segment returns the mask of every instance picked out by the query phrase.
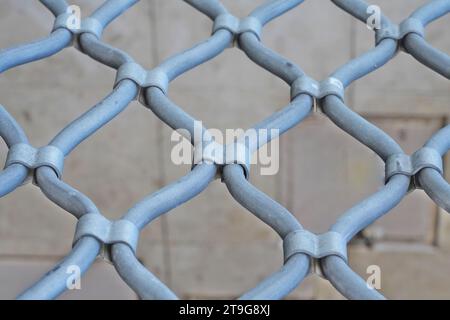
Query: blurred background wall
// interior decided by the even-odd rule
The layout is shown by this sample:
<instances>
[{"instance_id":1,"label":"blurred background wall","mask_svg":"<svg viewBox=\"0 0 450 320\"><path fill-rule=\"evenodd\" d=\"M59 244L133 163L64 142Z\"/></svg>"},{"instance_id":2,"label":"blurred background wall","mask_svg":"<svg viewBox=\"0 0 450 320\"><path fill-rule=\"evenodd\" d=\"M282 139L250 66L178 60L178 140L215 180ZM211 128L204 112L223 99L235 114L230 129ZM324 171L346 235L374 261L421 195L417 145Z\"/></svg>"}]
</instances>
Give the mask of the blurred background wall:
<instances>
[{"instance_id":1,"label":"blurred background wall","mask_svg":"<svg viewBox=\"0 0 450 320\"><path fill-rule=\"evenodd\" d=\"M140 260L182 298L234 298L282 266L281 242L277 235L233 200L222 183L217 179L201 195L152 223L142 232L138 253ZM348 208L380 188L383 183L383 164L375 154L338 129L323 114L315 113L280 139L280 172L274 176L260 176L255 167L251 175L251 182L289 209L305 227L315 232L323 232ZM91 198L106 217L117 218L140 199L190 171L190 166L176 166L170 161L171 131L148 110L137 103L132 103L125 112L77 148L66 160L64 180ZM365 278L368 265L378 264L382 270L381 291L390 298L450 298L450 217L436 206L421 190L407 196L400 205L365 231L353 242L349 253L351 266ZM21 123L34 146L46 145L60 129L99 101L111 91L115 75L113 71L70 48L48 59L9 70L0 76L0 103ZM352 85L346 95L347 105L393 136L408 153L415 151L435 132L447 123L450 112L450 83L402 52L389 64ZM248 127L289 103L289 88L280 80L254 64L240 50L226 50L222 55L180 77L170 87L170 98L209 127L222 129ZM0 200L0 298L12 299L49 269L70 250L76 220L52 203L34 185L26 185ZM374 46L374 35L367 27L325 0L308 1L268 25L263 34L264 43L300 66L312 77L321 80L339 66ZM128 52L145 67L152 68L164 59L187 48L209 36L212 24L206 17L180 0L143 0L109 26L104 36L105 41ZM1 0L0 5L0 47L5 48L47 35L53 24L52 15L36 0ZM62 298L137 298L116 274L112 266L99 260L82 281L82 290L65 293ZM288 297L294 299L343 298L326 281L316 276L311 276ZM398 23L426 0L371 0ZM432 24L427 30L427 39L435 46L450 53L450 15ZM224 0L225 5L237 16L244 16L264 0ZM84 16L100 5L102 0L70 2L80 5ZM0 152L1 162L6 159L7 147L2 143Z\"/></svg>"}]
</instances>

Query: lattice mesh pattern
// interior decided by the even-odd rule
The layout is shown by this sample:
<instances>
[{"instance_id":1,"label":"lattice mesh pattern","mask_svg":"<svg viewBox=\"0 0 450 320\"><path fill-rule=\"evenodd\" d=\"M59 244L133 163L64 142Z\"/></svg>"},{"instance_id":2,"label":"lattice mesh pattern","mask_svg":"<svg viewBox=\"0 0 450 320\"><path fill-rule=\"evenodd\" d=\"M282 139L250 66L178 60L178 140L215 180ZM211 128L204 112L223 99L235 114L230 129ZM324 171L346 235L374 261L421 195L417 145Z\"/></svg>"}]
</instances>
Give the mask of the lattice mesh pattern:
<instances>
[{"instance_id":1,"label":"lattice mesh pattern","mask_svg":"<svg viewBox=\"0 0 450 320\"><path fill-rule=\"evenodd\" d=\"M410 156L387 134L345 106L345 88L358 79L383 66L401 49L410 54L418 61L446 78L450 79L450 57L425 41L425 26L450 12L450 0L434 0L419 8L397 26L382 14L380 27L375 31L375 48L340 67L327 78L318 82L305 74L301 68L263 45L262 35L265 24L302 4L302 0L272 0L260 6L243 19L235 18L218 0L184 0L212 20L212 34L208 39L181 53L169 58L153 69L147 70L126 53L103 42L101 38L104 28L139 0L107 0L93 13L74 26L68 4L63 0L40 0L55 16L53 31L48 37L0 52L0 72L53 55L72 45L96 61L117 70L113 91L94 107L64 128L45 147L39 148L30 145L24 131L4 108L0 105L0 134L10 149L4 170L0 174L0 197L8 194L31 179L50 200L79 219L71 253L18 298L25 299L52 299L66 290L67 266L79 265L83 274L103 250L107 251L113 264L124 281L143 299L177 299L176 295L137 260L135 254L140 231L158 217L198 195L216 178L220 177L235 200L276 231L284 242L284 263L281 269L241 296L242 299L281 299L297 287L312 269L311 265L319 266L321 272L345 297L361 299L384 299L379 292L368 288L365 281L352 271L347 262L346 245L356 234L395 207L409 191L420 187L441 207L450 212L450 187L443 177L442 157L450 147L450 126L441 129L420 149ZM119 220L111 221L104 217L93 202L82 193L62 181L64 158L82 142L122 112L134 99L138 99L172 129L186 129L193 137L195 119L168 98L169 83L182 74L215 57L234 44L252 61L286 82L291 88L291 103L253 127L257 129L277 129L282 134L297 125L311 113L315 103L340 128L376 153L386 163L386 183L384 187L344 213L325 234L317 235L306 230L289 211L247 181L251 169L247 159L275 136L258 139L246 134L239 139L247 143L235 158L220 161L216 158L208 158L209 162L199 162L186 176L138 202ZM332 0L338 7L364 23L369 19L369 4L359 0ZM201 153L200 160L206 160L206 155Z\"/></svg>"}]
</instances>

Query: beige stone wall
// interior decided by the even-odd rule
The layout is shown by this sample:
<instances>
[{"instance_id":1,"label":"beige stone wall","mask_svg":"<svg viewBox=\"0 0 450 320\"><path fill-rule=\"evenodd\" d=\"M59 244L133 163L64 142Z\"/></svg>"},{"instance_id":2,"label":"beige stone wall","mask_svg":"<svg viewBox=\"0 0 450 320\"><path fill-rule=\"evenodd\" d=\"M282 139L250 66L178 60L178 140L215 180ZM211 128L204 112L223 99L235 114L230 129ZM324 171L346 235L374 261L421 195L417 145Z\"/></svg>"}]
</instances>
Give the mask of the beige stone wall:
<instances>
[{"instance_id":1,"label":"beige stone wall","mask_svg":"<svg viewBox=\"0 0 450 320\"><path fill-rule=\"evenodd\" d=\"M237 296L280 267L282 261L281 244L275 233L235 202L220 181L215 181L201 195L160 218L144 230L139 245L139 258L180 296L187 298L225 298ZM379 189L383 180L383 165L375 154L338 129L323 115L316 113L281 138L280 172L275 176L260 176L253 170L251 182L285 206L310 230L323 233L347 208ZM126 111L76 149L66 161L64 180L90 197L105 215L112 218L119 217L138 200L187 173L191 168L175 166L170 160L170 130L148 110L133 102ZM355 241L350 250L350 265L364 277L367 266L377 263L382 269L382 292L391 298L450 298L450 217L435 206L421 190L406 196L401 204L363 233L368 241ZM67 49L54 57L13 69L0 76L0 101L25 129L32 143L37 146L46 144L58 131L109 93L114 80L114 72L72 49ZM401 53L385 67L355 83L347 93L348 105L391 134L408 153L416 150L437 130L446 123L450 112L450 83L405 54ZM171 86L170 97L187 111L214 128L246 128L288 103L289 89L283 82L255 65L240 50L227 50L224 54L180 77ZM0 298L12 299L69 251L76 220L47 200L37 187L27 185L0 200ZM328 0L307 0L304 4L268 25L263 34L264 43L302 67L311 76L321 80L338 66L373 47L373 34L365 26L337 8ZM143 0L109 26L105 34L105 41L125 50L149 69L169 56L190 47L210 34L211 21L179 0ZM36 0L2 0L0 4L0 49L47 35L51 28L52 16ZM82 291L66 293L63 298L135 298L135 294L123 284L110 265L100 260L82 281ZM307 299L342 298L325 280L311 275L289 298ZM376 0L387 15L398 22L426 0ZM434 45L450 53L450 15L429 26L426 38ZM225 4L235 15L244 16L262 0L225 0ZM71 1L80 5L86 15L103 1ZM6 146L1 144L0 161L6 158Z\"/></svg>"}]
</instances>

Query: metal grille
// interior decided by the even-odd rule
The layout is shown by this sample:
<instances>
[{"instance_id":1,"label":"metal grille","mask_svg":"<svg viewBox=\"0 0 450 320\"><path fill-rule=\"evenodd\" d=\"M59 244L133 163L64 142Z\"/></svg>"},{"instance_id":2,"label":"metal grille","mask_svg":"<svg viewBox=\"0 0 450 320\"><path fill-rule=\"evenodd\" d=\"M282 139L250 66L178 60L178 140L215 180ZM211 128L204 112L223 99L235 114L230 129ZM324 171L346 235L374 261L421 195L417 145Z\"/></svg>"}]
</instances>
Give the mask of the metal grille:
<instances>
[{"instance_id":1,"label":"metal grille","mask_svg":"<svg viewBox=\"0 0 450 320\"><path fill-rule=\"evenodd\" d=\"M21 299L54 299L66 289L67 268L76 264L84 274L100 253L106 252L123 280L143 299L177 299L176 295L136 259L135 254L140 231L155 219L199 194L216 178L220 177L236 201L276 231L283 240L284 263L280 270L269 276L254 288L242 295L240 299L281 299L297 287L309 272L321 272L346 298L367 299L384 299L381 293L367 287L365 280L353 272L347 261L347 244L356 234L395 207L409 191L421 188L441 207L450 212L450 187L443 177L442 157L450 147L450 126L441 129L423 147L410 156L387 134L345 106L344 91L351 83L386 64L401 49L445 78L450 79L450 57L427 43L424 36L425 26L450 12L450 0L434 0L417 9L398 26L381 14L380 27L375 29L375 47L340 67L325 80L317 81L309 77L297 66L265 46L261 40L261 32L267 23L301 4L302 0L272 0L258 7L244 19L235 18L218 0L184 0L213 21L212 36L192 48L167 59L154 69L148 70L141 66L128 54L101 41L102 30L139 0L107 0L92 15L77 22L65 0L40 0L55 16L54 28L49 36L31 43L0 51L0 72L53 55L72 45L96 61L118 70L113 91L100 102L59 132L47 146L40 148L31 147L23 130L4 108L0 106L0 133L9 148L6 164L0 175L0 195L4 196L30 180L39 187L48 199L79 219L72 251L54 268L21 295ZM305 230L289 211L247 181L250 167L246 159L254 152L274 138L257 139L245 134L239 140L246 141L242 159L237 157L223 162L212 159L198 163L186 176L141 200L118 220L112 221L104 217L90 199L61 180L65 157L82 142L118 115L136 98L173 129L185 129L194 136L194 118L172 102L167 95L169 83L180 75L213 58L234 45L244 52L252 61L286 82L291 87L291 103L253 127L257 129L279 129L280 135L298 124L312 112L315 103L340 128L376 153L386 163L385 186L344 213L325 234L317 235ZM338 7L364 23L370 18L370 5L360 0L331 0ZM206 160L206 155L201 153L200 160Z\"/></svg>"}]
</instances>

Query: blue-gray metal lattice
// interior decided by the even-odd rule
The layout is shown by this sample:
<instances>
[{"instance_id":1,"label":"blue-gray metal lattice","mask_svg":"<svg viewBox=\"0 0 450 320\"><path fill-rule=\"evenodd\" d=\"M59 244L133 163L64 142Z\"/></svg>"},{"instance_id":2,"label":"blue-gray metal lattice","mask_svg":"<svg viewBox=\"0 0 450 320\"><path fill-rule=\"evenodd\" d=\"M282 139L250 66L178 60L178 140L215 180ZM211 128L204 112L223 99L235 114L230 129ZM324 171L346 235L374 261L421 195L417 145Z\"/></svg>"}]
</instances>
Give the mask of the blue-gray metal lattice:
<instances>
[{"instance_id":1,"label":"blue-gray metal lattice","mask_svg":"<svg viewBox=\"0 0 450 320\"><path fill-rule=\"evenodd\" d=\"M272 0L258 7L248 17L238 20L217 0L184 0L213 21L213 33L208 39L181 53L169 58L153 69L147 70L126 53L101 41L102 30L139 0L107 0L75 29L67 24L68 4L63 0L39 0L56 16L53 30L49 36L31 43L0 51L0 73L17 66L48 57L72 45L93 59L118 71L113 91L99 103L59 132L47 146L37 149L30 145L24 131L4 108L0 105L0 134L10 149L4 170L0 174L0 197L10 193L32 177L34 182L50 200L79 219L72 251L50 272L18 297L22 299L54 299L66 289L66 266L78 265L84 273L103 249L107 249L113 264L124 281L143 299L177 299L176 295L136 259L135 252L140 231L156 218L199 194L219 175L236 201L275 230L284 241L285 261L280 270L269 276L254 288L242 295L240 299L281 299L297 287L308 273L313 261L325 276L345 297L360 299L384 299L380 293L367 287L365 282L348 266L346 248L348 242L359 232L396 206L411 188L421 188L441 207L450 213L450 185L443 179L442 158L450 148L450 125L441 129L424 146L411 156L406 155L390 136L345 106L344 90L354 81L381 67L394 57L398 50L403 50L444 77L450 79L450 57L427 43L424 36L425 26L450 12L450 0L432 0L415 11L398 26L382 15L380 28L376 30L375 47L337 69L325 80L317 81L309 77L297 66L262 44L261 35L264 26L275 18L301 4L304 0ZM187 71L215 57L235 43L253 61L291 86L291 103L253 127L257 129L278 129L281 134L298 124L312 112L314 102L318 103L323 111L336 125L375 152L386 164L386 183L384 187L345 212L324 235L316 235L306 230L288 210L248 182L249 166L244 160L197 164L186 176L136 203L119 221L105 219L90 199L61 180L64 158L84 140L122 112L136 97L172 129L187 129L194 138L194 119L169 99L167 93L170 82ZM331 0L339 7L363 22L367 21L369 4L359 0ZM248 142L244 151L248 156L275 137L268 136L266 140L257 140L245 136Z\"/></svg>"}]
</instances>

